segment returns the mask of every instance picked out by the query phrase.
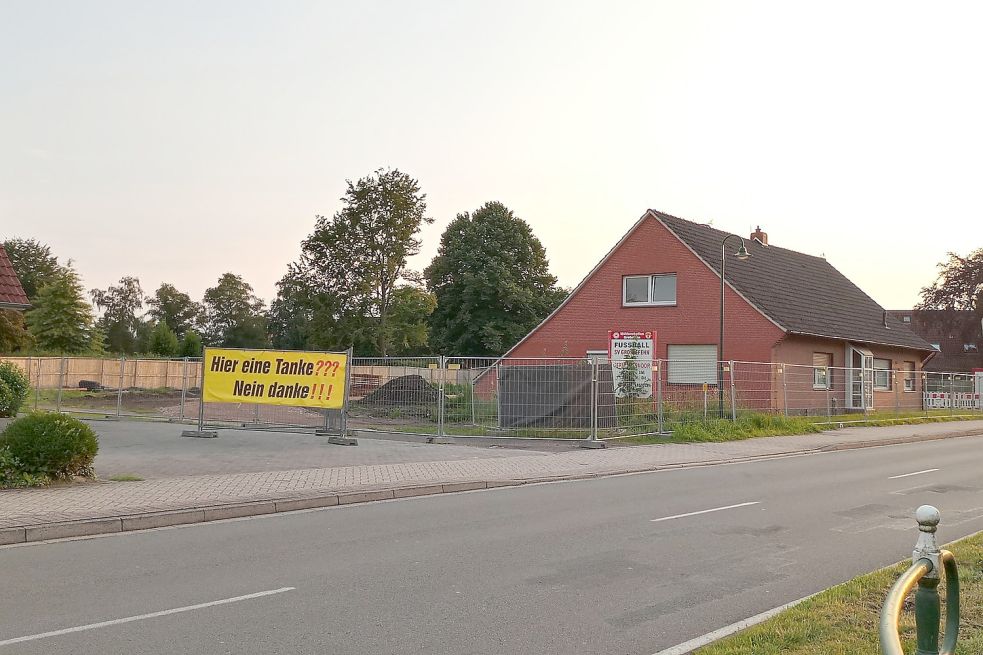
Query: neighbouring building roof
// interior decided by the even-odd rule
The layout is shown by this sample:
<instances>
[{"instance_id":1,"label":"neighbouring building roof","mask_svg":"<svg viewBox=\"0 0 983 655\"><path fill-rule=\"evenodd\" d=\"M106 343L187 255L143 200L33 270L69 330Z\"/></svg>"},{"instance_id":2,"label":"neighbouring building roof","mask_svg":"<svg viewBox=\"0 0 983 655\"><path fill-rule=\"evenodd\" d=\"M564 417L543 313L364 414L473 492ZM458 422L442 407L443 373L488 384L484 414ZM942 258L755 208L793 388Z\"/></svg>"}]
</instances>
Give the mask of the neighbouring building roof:
<instances>
[{"instance_id":1,"label":"neighbouring building roof","mask_svg":"<svg viewBox=\"0 0 983 655\"><path fill-rule=\"evenodd\" d=\"M27 309L30 305L28 298L24 291L4 248L0 245L0 308L9 309Z\"/></svg>"},{"instance_id":2,"label":"neighbouring building roof","mask_svg":"<svg viewBox=\"0 0 983 655\"><path fill-rule=\"evenodd\" d=\"M883 308L823 258L743 238L751 257L745 262L729 256L726 267L726 281L763 313L790 333L933 351L932 346ZM719 275L721 242L729 233L650 209L650 214L659 220ZM728 253L735 252L739 244L734 240L728 244Z\"/></svg>"},{"instance_id":3,"label":"neighbouring building roof","mask_svg":"<svg viewBox=\"0 0 983 655\"><path fill-rule=\"evenodd\" d=\"M971 311L945 310L894 310L889 313L910 327L910 329L934 346L938 345L938 354L924 367L928 370L962 372L983 368L983 325L980 318Z\"/></svg>"}]
</instances>

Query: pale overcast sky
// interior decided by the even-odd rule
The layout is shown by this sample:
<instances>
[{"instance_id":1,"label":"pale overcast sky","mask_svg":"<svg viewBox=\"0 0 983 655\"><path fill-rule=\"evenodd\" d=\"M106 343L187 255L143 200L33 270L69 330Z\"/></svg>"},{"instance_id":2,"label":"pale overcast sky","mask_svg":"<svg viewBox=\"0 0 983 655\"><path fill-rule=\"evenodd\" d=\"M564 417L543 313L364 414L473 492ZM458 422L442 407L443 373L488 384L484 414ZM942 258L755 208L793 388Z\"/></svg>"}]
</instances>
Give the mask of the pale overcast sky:
<instances>
[{"instance_id":1,"label":"pale overcast sky","mask_svg":"<svg viewBox=\"0 0 983 655\"><path fill-rule=\"evenodd\" d=\"M561 285L574 286L648 207L745 235L759 223L776 245L822 255L887 308L911 307L947 252L983 247L983 223L977 198L983 148L982 5L976 2L623 2L451 1L333 2L270 1L62 2L0 0L0 236L34 237L50 244L62 260L72 258L88 287L104 287L124 275L137 275L148 293L166 280L198 296L226 270L241 273L266 301L319 214L334 214L346 180L392 166L419 178L436 222L423 231L424 251L411 265L422 270L436 250L441 232L455 214L499 199L530 223L544 245Z\"/></svg>"}]
</instances>

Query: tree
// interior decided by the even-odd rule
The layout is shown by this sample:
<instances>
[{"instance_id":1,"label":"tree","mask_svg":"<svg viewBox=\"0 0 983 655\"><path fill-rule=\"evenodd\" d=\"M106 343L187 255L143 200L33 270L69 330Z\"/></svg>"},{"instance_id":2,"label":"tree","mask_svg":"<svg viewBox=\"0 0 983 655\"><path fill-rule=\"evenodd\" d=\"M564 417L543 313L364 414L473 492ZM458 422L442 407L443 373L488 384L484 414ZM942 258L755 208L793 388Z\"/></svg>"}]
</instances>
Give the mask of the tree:
<instances>
[{"instance_id":1,"label":"tree","mask_svg":"<svg viewBox=\"0 0 983 655\"><path fill-rule=\"evenodd\" d=\"M362 296L351 291L358 283L353 279L347 284L348 279L342 267L337 267L336 276L332 281L327 275L315 276L309 275L300 268L300 264L291 264L286 275L277 284L278 294L271 306L269 316L271 336L275 347L289 349L308 349L330 351L343 351L351 347L360 355L378 355L376 335L372 318Z\"/></svg>"},{"instance_id":2,"label":"tree","mask_svg":"<svg viewBox=\"0 0 983 655\"><path fill-rule=\"evenodd\" d=\"M154 327L149 340L149 350L150 352L163 357L173 357L177 355L179 351L179 344L177 336L165 322L158 322Z\"/></svg>"},{"instance_id":3,"label":"tree","mask_svg":"<svg viewBox=\"0 0 983 655\"><path fill-rule=\"evenodd\" d=\"M40 288L33 303L34 307L26 315L28 327L37 347L42 350L71 354L85 353L93 347L93 315L91 307L84 297L84 290L76 272L70 266L62 268L54 279Z\"/></svg>"},{"instance_id":4,"label":"tree","mask_svg":"<svg viewBox=\"0 0 983 655\"><path fill-rule=\"evenodd\" d=\"M385 357L389 349L389 322L393 291L406 272L407 258L419 252L420 242L417 236L423 223L434 222L426 213L426 195L421 193L417 180L397 170L380 170L355 182L348 181L342 209L330 219L318 215L314 231L303 243L300 271L319 273L312 278L321 284L317 292L333 291L351 310L376 319L375 335L379 354Z\"/></svg>"},{"instance_id":5,"label":"tree","mask_svg":"<svg viewBox=\"0 0 983 655\"><path fill-rule=\"evenodd\" d=\"M122 278L117 286L111 286L104 290L94 289L89 293L97 307L104 312L99 321L100 327L105 331L107 343L112 352L131 353L141 350L138 338L142 321L138 315L143 306L144 296L138 278L127 276Z\"/></svg>"},{"instance_id":6,"label":"tree","mask_svg":"<svg viewBox=\"0 0 983 655\"><path fill-rule=\"evenodd\" d=\"M348 181L342 209L331 217L317 216L314 231L302 243L302 255L278 284L277 299L271 304L270 321L274 342L280 346L342 350L352 346L361 355L388 355L392 349L392 339L406 337L402 327L393 325L393 307L399 285L415 276L406 270L407 258L419 252L420 242L417 236L422 225L433 221L426 214L426 198L415 179L397 170L379 170L356 182Z\"/></svg>"},{"instance_id":7,"label":"tree","mask_svg":"<svg viewBox=\"0 0 983 655\"><path fill-rule=\"evenodd\" d=\"M964 257L952 252L948 253L948 260L938 263L939 275L933 284L922 289L918 309L926 309L943 310L942 319L949 329L958 325L971 332L974 325L978 326L983 320L983 248L979 248ZM971 322L957 320L957 312L970 311L974 313L975 321ZM971 338L971 334L966 334L965 337Z\"/></svg>"},{"instance_id":8,"label":"tree","mask_svg":"<svg viewBox=\"0 0 983 655\"><path fill-rule=\"evenodd\" d=\"M31 339L26 327L25 319L20 311L4 309L0 311L0 353L9 353L27 347L30 343Z\"/></svg>"},{"instance_id":9,"label":"tree","mask_svg":"<svg viewBox=\"0 0 983 655\"><path fill-rule=\"evenodd\" d=\"M408 285L403 285L395 288L392 295L391 315L388 325L387 341L391 349L389 354L403 356L416 356L428 354L429 336L429 318L436 307L436 298L424 289Z\"/></svg>"},{"instance_id":10,"label":"tree","mask_svg":"<svg viewBox=\"0 0 983 655\"><path fill-rule=\"evenodd\" d=\"M192 358L201 357L203 353L201 337L195 331L190 330L185 333L180 345L178 356Z\"/></svg>"},{"instance_id":11,"label":"tree","mask_svg":"<svg viewBox=\"0 0 983 655\"><path fill-rule=\"evenodd\" d=\"M254 348L266 347L269 343L263 302L255 296L253 288L239 276L231 273L225 273L219 279L217 285L206 290L204 294L203 303L205 314L206 338L208 344L229 347Z\"/></svg>"},{"instance_id":12,"label":"tree","mask_svg":"<svg viewBox=\"0 0 983 655\"><path fill-rule=\"evenodd\" d=\"M448 353L489 356L499 356L540 323L566 297L566 291L557 287L557 280L550 272L544 248L527 223L500 202L489 202L473 213L460 213L448 226L442 236L437 255L424 272L428 288L436 296L437 306L430 320L432 347Z\"/></svg>"},{"instance_id":13,"label":"tree","mask_svg":"<svg viewBox=\"0 0 983 655\"><path fill-rule=\"evenodd\" d=\"M34 239L11 238L3 242L3 246L27 296L33 302L42 286L55 281L61 269L56 257L51 253L50 247Z\"/></svg>"},{"instance_id":14,"label":"tree","mask_svg":"<svg viewBox=\"0 0 983 655\"><path fill-rule=\"evenodd\" d=\"M165 323L174 332L177 337L181 337L189 330L199 323L202 310L201 305L193 301L188 294L180 291L173 285L168 283L162 283L153 296L147 298L148 314L157 323Z\"/></svg>"}]
</instances>

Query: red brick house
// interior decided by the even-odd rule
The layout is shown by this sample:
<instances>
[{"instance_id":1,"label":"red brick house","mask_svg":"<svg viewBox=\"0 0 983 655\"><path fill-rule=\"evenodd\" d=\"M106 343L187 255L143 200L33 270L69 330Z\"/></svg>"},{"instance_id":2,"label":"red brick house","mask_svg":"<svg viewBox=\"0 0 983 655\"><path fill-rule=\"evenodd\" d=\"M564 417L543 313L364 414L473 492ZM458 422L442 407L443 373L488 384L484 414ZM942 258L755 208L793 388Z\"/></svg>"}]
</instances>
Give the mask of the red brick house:
<instances>
[{"instance_id":1,"label":"red brick house","mask_svg":"<svg viewBox=\"0 0 983 655\"><path fill-rule=\"evenodd\" d=\"M726 271L724 360L786 364L801 378L794 400L779 391L789 373L779 366L759 367L761 394L756 405L773 409L783 406L809 411L813 408L855 409L885 407L922 407L920 370L935 350L833 267L825 259L774 246L760 229L744 241L751 257L743 261L732 256L739 243L729 241ZM721 244L729 233L649 209L618 242L557 309L504 356L511 358L580 357L606 352L608 330L657 331L656 358L668 361L663 377L666 384L716 386L716 351L719 334L719 273ZM705 362L703 368L673 366L673 362ZM829 398L838 387L840 401Z\"/></svg>"}]
</instances>

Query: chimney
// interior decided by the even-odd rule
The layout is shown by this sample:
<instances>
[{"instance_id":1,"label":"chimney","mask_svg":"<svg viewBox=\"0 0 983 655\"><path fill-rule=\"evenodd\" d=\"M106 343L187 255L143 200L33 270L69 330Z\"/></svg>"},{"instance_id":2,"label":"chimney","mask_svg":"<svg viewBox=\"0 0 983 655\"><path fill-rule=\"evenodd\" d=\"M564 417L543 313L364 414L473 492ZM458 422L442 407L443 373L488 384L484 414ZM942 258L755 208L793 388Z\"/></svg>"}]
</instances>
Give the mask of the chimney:
<instances>
[{"instance_id":1,"label":"chimney","mask_svg":"<svg viewBox=\"0 0 983 655\"><path fill-rule=\"evenodd\" d=\"M758 225L756 229L750 236L751 240L756 240L763 245L768 246L768 237L767 233L763 232Z\"/></svg>"}]
</instances>

